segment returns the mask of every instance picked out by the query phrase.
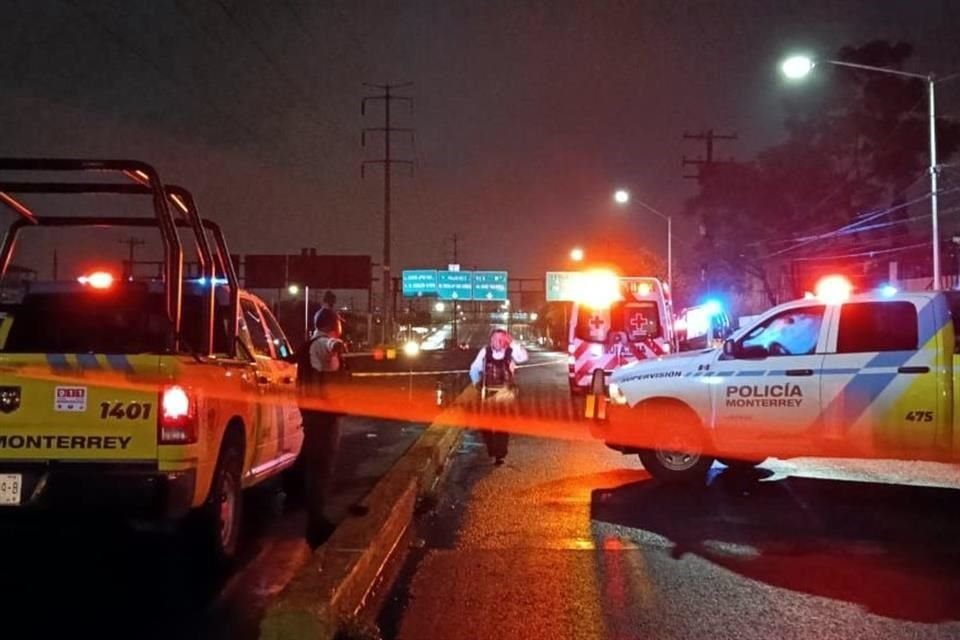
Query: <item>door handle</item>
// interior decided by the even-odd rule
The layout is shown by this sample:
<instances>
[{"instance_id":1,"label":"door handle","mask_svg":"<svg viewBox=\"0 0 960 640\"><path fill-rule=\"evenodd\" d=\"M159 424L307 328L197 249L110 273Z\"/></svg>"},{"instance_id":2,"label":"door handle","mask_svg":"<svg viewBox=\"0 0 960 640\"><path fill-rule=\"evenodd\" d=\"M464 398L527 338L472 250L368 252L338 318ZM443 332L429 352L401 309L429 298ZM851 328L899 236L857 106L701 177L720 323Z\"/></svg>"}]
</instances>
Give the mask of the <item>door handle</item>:
<instances>
[{"instance_id":1,"label":"door handle","mask_svg":"<svg viewBox=\"0 0 960 640\"><path fill-rule=\"evenodd\" d=\"M262 385L268 385L272 383L272 379L267 376L260 374L262 375L257 375L256 380L257 384Z\"/></svg>"},{"instance_id":2,"label":"door handle","mask_svg":"<svg viewBox=\"0 0 960 640\"><path fill-rule=\"evenodd\" d=\"M930 368L927 366L903 366L898 368L898 373L907 374L924 374L930 372Z\"/></svg>"},{"instance_id":3,"label":"door handle","mask_svg":"<svg viewBox=\"0 0 960 640\"><path fill-rule=\"evenodd\" d=\"M294 379L293 377L288 375L281 378L281 383L286 384L293 384L295 380Z\"/></svg>"},{"instance_id":4,"label":"door handle","mask_svg":"<svg viewBox=\"0 0 960 640\"><path fill-rule=\"evenodd\" d=\"M812 376L815 372L811 369L791 369L785 371L785 376Z\"/></svg>"}]
</instances>

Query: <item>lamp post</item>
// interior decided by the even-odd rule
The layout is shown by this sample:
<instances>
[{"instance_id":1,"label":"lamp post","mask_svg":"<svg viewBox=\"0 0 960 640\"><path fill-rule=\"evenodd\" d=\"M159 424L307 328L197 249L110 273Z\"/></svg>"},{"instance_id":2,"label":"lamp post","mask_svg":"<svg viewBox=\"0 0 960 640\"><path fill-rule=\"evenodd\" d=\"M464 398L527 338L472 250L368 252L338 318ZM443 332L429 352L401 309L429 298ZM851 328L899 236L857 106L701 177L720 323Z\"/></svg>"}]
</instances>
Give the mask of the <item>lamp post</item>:
<instances>
[{"instance_id":1,"label":"lamp post","mask_svg":"<svg viewBox=\"0 0 960 640\"><path fill-rule=\"evenodd\" d=\"M619 205L624 206L634 201L645 209L666 221L667 225L667 281L668 287L672 293L673 288L672 283L672 217L662 212L650 205L633 197L627 189L619 189L614 192L614 201Z\"/></svg>"},{"instance_id":2,"label":"lamp post","mask_svg":"<svg viewBox=\"0 0 960 640\"><path fill-rule=\"evenodd\" d=\"M928 88L928 104L930 159L929 169L930 182L933 288L938 289L942 286L940 257L938 212L938 177L936 139L935 87L937 80L934 74L922 74L869 65L835 60L815 60L807 56L798 55L785 59L780 68L786 77L793 80L803 79L820 63L924 80Z\"/></svg>"}]
</instances>

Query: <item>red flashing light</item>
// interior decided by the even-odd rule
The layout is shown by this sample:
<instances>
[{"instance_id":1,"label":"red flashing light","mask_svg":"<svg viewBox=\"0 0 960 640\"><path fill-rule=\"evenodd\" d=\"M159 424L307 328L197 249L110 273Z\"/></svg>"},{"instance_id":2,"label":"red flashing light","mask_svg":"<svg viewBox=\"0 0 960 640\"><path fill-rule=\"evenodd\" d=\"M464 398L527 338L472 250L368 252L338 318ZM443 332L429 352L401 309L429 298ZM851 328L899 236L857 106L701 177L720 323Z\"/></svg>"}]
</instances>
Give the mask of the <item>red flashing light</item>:
<instances>
[{"instance_id":1,"label":"red flashing light","mask_svg":"<svg viewBox=\"0 0 960 640\"><path fill-rule=\"evenodd\" d=\"M113 286L114 279L113 275L108 272L102 271L97 271L89 274L78 277L77 279L79 283L95 289L105 290Z\"/></svg>"},{"instance_id":2,"label":"red flashing light","mask_svg":"<svg viewBox=\"0 0 960 640\"><path fill-rule=\"evenodd\" d=\"M839 304L849 299L853 289L851 282L845 277L841 275L832 275L821 278L816 285L816 297L827 304Z\"/></svg>"},{"instance_id":3,"label":"red flashing light","mask_svg":"<svg viewBox=\"0 0 960 640\"><path fill-rule=\"evenodd\" d=\"M178 385L172 385L163 388L160 397L160 404L161 410L158 415L158 444L187 444L196 443L198 436L195 403L188 392L182 387Z\"/></svg>"}]
</instances>

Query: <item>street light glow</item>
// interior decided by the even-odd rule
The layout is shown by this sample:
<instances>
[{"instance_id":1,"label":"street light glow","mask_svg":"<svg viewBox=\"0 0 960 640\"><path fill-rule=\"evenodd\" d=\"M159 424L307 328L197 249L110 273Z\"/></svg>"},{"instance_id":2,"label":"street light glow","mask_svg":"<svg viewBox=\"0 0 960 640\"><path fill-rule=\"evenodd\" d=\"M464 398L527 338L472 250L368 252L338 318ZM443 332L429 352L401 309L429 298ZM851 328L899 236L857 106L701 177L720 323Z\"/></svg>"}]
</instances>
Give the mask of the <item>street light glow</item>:
<instances>
[{"instance_id":1,"label":"street light glow","mask_svg":"<svg viewBox=\"0 0 960 640\"><path fill-rule=\"evenodd\" d=\"M435 311L439 313L440 313L444 312L445 308L445 304L442 302L437 302L434 307Z\"/></svg>"},{"instance_id":2,"label":"street light glow","mask_svg":"<svg viewBox=\"0 0 960 640\"><path fill-rule=\"evenodd\" d=\"M787 78L796 80L804 78L813 70L815 63L810 57L802 55L796 55L788 58L781 64L781 71Z\"/></svg>"},{"instance_id":3,"label":"street light glow","mask_svg":"<svg viewBox=\"0 0 960 640\"><path fill-rule=\"evenodd\" d=\"M630 194L627 190L623 189L617 189L614 194L614 199L616 203L621 205L626 204L630 201Z\"/></svg>"},{"instance_id":4,"label":"street light glow","mask_svg":"<svg viewBox=\"0 0 960 640\"><path fill-rule=\"evenodd\" d=\"M574 247L570 252L570 258L572 261L579 262L583 261L585 254L583 249L579 247Z\"/></svg>"},{"instance_id":5,"label":"street light glow","mask_svg":"<svg viewBox=\"0 0 960 640\"><path fill-rule=\"evenodd\" d=\"M298 285L296 284L292 284L288 286L288 293L292 296L297 296L300 290Z\"/></svg>"}]
</instances>

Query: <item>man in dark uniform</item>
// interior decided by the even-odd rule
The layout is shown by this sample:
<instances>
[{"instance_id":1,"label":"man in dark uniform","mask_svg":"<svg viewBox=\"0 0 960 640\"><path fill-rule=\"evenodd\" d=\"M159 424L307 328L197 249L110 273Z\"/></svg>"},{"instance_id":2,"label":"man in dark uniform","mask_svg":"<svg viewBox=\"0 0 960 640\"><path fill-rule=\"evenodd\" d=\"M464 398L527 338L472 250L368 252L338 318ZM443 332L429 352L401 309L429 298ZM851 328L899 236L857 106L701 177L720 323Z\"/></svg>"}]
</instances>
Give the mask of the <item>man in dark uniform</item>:
<instances>
[{"instance_id":1,"label":"man in dark uniform","mask_svg":"<svg viewBox=\"0 0 960 640\"><path fill-rule=\"evenodd\" d=\"M315 332L301 350L298 359L298 379L302 395L301 407L304 429L304 439L301 453L305 482L305 499L307 511L307 541L313 547L323 544L336 527L327 517L326 511L340 439L339 416L324 405L330 401L335 390L331 385L344 371L344 343L340 340L341 329L339 317L332 309L323 308L315 317Z\"/></svg>"}]
</instances>

